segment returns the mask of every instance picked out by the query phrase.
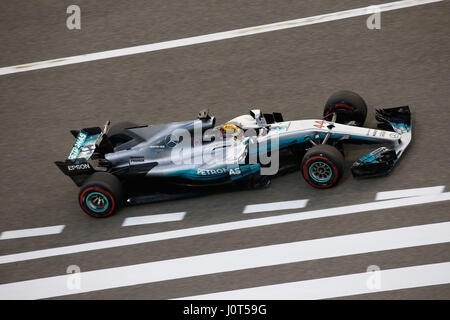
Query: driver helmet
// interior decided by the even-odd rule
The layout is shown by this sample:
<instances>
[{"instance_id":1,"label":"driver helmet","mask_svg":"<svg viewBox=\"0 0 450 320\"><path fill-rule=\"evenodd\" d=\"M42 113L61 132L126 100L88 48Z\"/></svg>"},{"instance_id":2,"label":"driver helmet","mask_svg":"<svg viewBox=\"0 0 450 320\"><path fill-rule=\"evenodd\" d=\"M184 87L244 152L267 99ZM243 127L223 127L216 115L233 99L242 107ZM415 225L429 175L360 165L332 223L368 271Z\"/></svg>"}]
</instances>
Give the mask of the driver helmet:
<instances>
[{"instance_id":1,"label":"driver helmet","mask_svg":"<svg viewBox=\"0 0 450 320\"><path fill-rule=\"evenodd\" d=\"M230 123L226 123L220 127L220 131L221 131L223 137L234 137L236 138L242 135L243 135L243 131L241 128L234 124Z\"/></svg>"}]
</instances>

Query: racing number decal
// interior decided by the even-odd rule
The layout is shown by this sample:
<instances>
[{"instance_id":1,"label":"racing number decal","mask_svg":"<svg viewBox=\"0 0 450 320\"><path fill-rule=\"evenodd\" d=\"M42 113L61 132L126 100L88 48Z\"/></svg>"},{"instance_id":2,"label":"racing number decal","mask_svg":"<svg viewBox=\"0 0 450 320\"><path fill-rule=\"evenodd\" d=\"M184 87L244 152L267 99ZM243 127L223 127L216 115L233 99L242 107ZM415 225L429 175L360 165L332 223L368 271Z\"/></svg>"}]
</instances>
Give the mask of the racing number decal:
<instances>
[{"instance_id":1,"label":"racing number decal","mask_svg":"<svg viewBox=\"0 0 450 320\"><path fill-rule=\"evenodd\" d=\"M313 126L319 128L323 128L323 126L327 123L323 120L321 121L315 121L316 124Z\"/></svg>"}]
</instances>

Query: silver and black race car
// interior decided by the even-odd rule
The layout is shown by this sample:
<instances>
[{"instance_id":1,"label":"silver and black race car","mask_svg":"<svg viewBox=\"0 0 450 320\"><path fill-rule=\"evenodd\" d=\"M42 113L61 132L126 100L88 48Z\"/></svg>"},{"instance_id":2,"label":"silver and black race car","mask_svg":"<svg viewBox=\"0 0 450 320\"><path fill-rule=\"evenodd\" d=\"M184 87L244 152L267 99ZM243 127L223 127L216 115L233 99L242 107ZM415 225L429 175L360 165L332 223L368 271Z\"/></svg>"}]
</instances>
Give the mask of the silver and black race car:
<instances>
[{"instance_id":1,"label":"silver and black race car","mask_svg":"<svg viewBox=\"0 0 450 320\"><path fill-rule=\"evenodd\" d=\"M54 163L80 187L79 202L82 209L88 214L95 217L107 217L123 204L134 204L181 198L210 192L231 184L251 188L267 187L270 183L270 177L282 172L286 162L285 157L290 158L291 167L299 169L307 183L317 188L330 188L337 184L344 172L344 144L365 143L378 144L377 148L354 163L351 170L355 178L362 178L388 175L411 141L411 114L408 106L376 110L376 118L379 123L377 129L363 127L367 114L367 105L360 96L350 91L340 91L330 97L325 106L322 119L285 121L280 113L263 113L257 109L251 110L249 114L237 117L222 125L216 126L214 117L206 110L200 112L197 119L191 121L139 126L133 123L123 122L110 126L109 120L103 128L95 127L70 131L76 139L67 160Z\"/></svg>"}]
</instances>

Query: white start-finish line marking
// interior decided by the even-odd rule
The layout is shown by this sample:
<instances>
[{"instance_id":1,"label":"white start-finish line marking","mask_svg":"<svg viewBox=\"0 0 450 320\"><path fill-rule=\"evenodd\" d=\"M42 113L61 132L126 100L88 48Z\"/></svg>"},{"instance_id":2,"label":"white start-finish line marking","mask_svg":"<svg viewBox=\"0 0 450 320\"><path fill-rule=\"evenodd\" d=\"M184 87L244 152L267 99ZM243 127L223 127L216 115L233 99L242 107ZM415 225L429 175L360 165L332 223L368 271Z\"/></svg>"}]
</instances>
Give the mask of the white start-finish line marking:
<instances>
[{"instance_id":1,"label":"white start-finish line marking","mask_svg":"<svg viewBox=\"0 0 450 320\"><path fill-rule=\"evenodd\" d=\"M439 194L443 192L445 188L445 186L437 186L433 187L419 188L399 190L392 191L378 192L376 196L375 200L387 200L391 199L411 197L422 196L428 195Z\"/></svg>"},{"instance_id":2,"label":"white start-finish line marking","mask_svg":"<svg viewBox=\"0 0 450 320\"><path fill-rule=\"evenodd\" d=\"M208 254L173 259L104 269L84 272L80 273L80 288L70 290L67 286L67 282L71 275L62 275L10 283L0 284L0 299L40 299L122 287L212 274L306 261L405 248L450 242L450 222L439 223L361 233L272 245Z\"/></svg>"},{"instance_id":3,"label":"white start-finish line marking","mask_svg":"<svg viewBox=\"0 0 450 320\"><path fill-rule=\"evenodd\" d=\"M30 63L0 68L0 75L16 73L61 66L124 56L168 49L234 38L274 31L304 26L373 14L375 9L379 12L383 12L416 6L439 2L444 0L404 0L394 2L337 12L269 24L239 29L180 39L113 50L86 54L49 60Z\"/></svg>"},{"instance_id":4,"label":"white start-finish line marking","mask_svg":"<svg viewBox=\"0 0 450 320\"><path fill-rule=\"evenodd\" d=\"M263 212L280 210L297 209L306 207L307 204L309 200L305 199L306 200L301 200L285 201L279 202L267 203L248 205L245 207L243 213L246 214L250 213Z\"/></svg>"},{"instance_id":5,"label":"white start-finish line marking","mask_svg":"<svg viewBox=\"0 0 450 320\"><path fill-rule=\"evenodd\" d=\"M180 298L184 300L305 300L326 299L365 294L429 286L446 284L450 283L450 262L440 263L384 270L380 270L376 276L380 281L380 288L373 288L367 284L368 280L374 276L372 272L368 272L316 279L272 285L227 291Z\"/></svg>"},{"instance_id":6,"label":"white start-finish line marking","mask_svg":"<svg viewBox=\"0 0 450 320\"><path fill-rule=\"evenodd\" d=\"M129 226L149 224L169 222L179 221L183 220L186 213L187 212L175 212L177 213L159 214L149 215L145 216L131 217L126 218L123 223L122 226Z\"/></svg>"},{"instance_id":7,"label":"white start-finish line marking","mask_svg":"<svg viewBox=\"0 0 450 320\"><path fill-rule=\"evenodd\" d=\"M394 208L430 203L442 202L450 200L450 192L431 195L365 203L361 204L314 210L267 217L250 219L196 227L155 233L93 242L59 247L26 252L4 255L0 256L0 264L16 262L49 257L76 253L97 250L152 242L207 234L265 226L298 221L350 214Z\"/></svg>"},{"instance_id":8,"label":"white start-finish line marking","mask_svg":"<svg viewBox=\"0 0 450 320\"><path fill-rule=\"evenodd\" d=\"M37 228L23 229L19 230L5 231L0 234L0 240L12 239L28 237L32 237L50 235L57 234L61 233L65 226L66 225L56 225L58 226L43 227Z\"/></svg>"}]
</instances>

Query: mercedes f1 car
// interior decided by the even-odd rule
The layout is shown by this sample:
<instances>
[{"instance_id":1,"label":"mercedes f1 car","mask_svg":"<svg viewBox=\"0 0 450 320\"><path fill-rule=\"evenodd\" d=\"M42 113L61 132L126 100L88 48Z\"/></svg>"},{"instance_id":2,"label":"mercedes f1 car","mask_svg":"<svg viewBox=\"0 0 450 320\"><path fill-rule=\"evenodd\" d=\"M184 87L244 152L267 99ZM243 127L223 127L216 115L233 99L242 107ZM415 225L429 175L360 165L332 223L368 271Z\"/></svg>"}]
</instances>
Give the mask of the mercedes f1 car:
<instances>
[{"instance_id":1,"label":"mercedes f1 car","mask_svg":"<svg viewBox=\"0 0 450 320\"><path fill-rule=\"evenodd\" d=\"M62 172L71 178L80 189L78 198L81 208L92 217L107 217L123 204L136 204L187 197L212 190L216 187L236 184L252 188L269 186L271 176L279 172L278 158L288 154L293 155L294 164L301 172L307 183L316 188L329 188L335 186L344 173L344 144L363 143L379 144L375 150L357 160L350 169L354 177L361 178L381 176L389 174L411 141L411 114L408 106L376 110L376 119L379 123L377 129L363 127L367 113L366 103L358 94L348 91L341 91L332 95L326 103L321 119L285 121L280 113L262 113L259 109L251 110L249 114L237 117L220 126L215 126L215 119L207 110L201 111L196 120L181 122L140 126L124 121L111 126L109 120L104 127L94 127L71 131L76 140L66 160L55 162Z\"/></svg>"}]
</instances>

